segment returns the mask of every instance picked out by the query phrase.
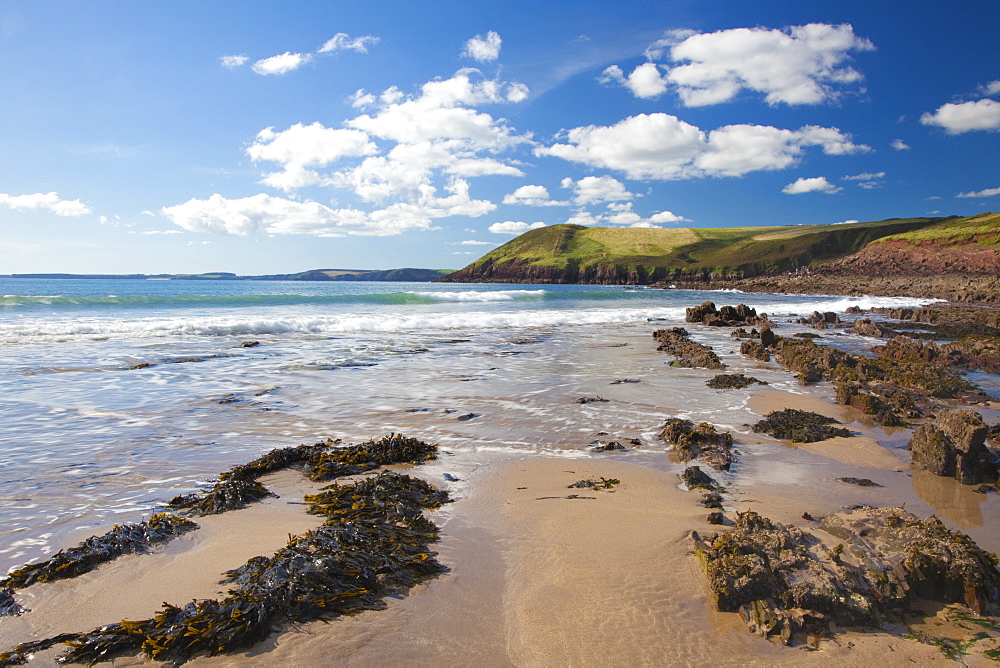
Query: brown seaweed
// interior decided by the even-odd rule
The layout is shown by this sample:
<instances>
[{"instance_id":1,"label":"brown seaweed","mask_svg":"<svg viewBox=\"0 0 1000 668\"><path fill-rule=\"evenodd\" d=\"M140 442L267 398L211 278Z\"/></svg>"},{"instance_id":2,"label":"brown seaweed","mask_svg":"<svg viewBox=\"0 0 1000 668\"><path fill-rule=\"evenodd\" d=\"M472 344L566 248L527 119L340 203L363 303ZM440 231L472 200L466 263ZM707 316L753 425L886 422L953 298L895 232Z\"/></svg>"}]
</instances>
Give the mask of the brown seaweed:
<instances>
[{"instance_id":1,"label":"brown seaweed","mask_svg":"<svg viewBox=\"0 0 1000 668\"><path fill-rule=\"evenodd\" d=\"M315 481L322 481L348 475L354 475L375 469L384 465L403 463L417 464L436 458L437 446L414 439L395 434L391 434L381 439L371 441L355 446L335 447L308 460L306 467L306 476Z\"/></svg>"},{"instance_id":2,"label":"brown seaweed","mask_svg":"<svg viewBox=\"0 0 1000 668\"><path fill-rule=\"evenodd\" d=\"M225 599L195 601L181 608L167 605L151 619L109 625L79 636L60 661L90 663L112 659L121 653L141 651L155 660L185 661L196 653L221 654L249 647L263 639L286 620L302 622L385 607L384 597L399 593L445 570L427 546L438 539L437 527L421 514L426 509L433 509L448 501L447 493L417 479L388 471L352 484L331 486L319 494L305 497L310 511L328 518L320 528L290 539L289 543L271 557L255 557L239 568L226 573L225 583L233 585Z\"/></svg>"},{"instance_id":3,"label":"brown seaweed","mask_svg":"<svg viewBox=\"0 0 1000 668\"><path fill-rule=\"evenodd\" d=\"M62 634L51 638L19 644L7 652L0 653L0 667L23 665L27 663L35 652L43 651L57 644L67 642L76 638L77 634Z\"/></svg>"},{"instance_id":4,"label":"brown seaweed","mask_svg":"<svg viewBox=\"0 0 1000 668\"><path fill-rule=\"evenodd\" d=\"M621 482L619 479L613 478L609 479L602 476L598 479L584 479L568 485L568 488L584 488L597 490L606 489L610 490Z\"/></svg>"},{"instance_id":5,"label":"brown seaweed","mask_svg":"<svg viewBox=\"0 0 1000 668\"><path fill-rule=\"evenodd\" d=\"M45 562L25 565L9 573L7 577L0 580L0 586L20 589L35 583L71 578L95 569L101 564L126 554L147 552L150 546L168 541L177 536L198 528L197 524L186 519L165 513L160 513L143 522L117 525L106 534L89 538L78 546L61 551Z\"/></svg>"},{"instance_id":6,"label":"brown seaweed","mask_svg":"<svg viewBox=\"0 0 1000 668\"><path fill-rule=\"evenodd\" d=\"M831 423L841 424L836 420L813 412L794 409L787 409L780 411L773 411L764 419L751 426L754 433L767 433L777 438L791 440L795 442L811 443L837 437L851 437L851 432L845 428L830 427Z\"/></svg>"},{"instance_id":7,"label":"brown seaweed","mask_svg":"<svg viewBox=\"0 0 1000 668\"><path fill-rule=\"evenodd\" d=\"M736 457L732 452L733 438L730 432L720 432L714 426L704 422L695 425L692 421L679 418L671 418L666 422L660 436L674 445L678 456L683 462L698 457L717 470L729 470Z\"/></svg>"}]
</instances>

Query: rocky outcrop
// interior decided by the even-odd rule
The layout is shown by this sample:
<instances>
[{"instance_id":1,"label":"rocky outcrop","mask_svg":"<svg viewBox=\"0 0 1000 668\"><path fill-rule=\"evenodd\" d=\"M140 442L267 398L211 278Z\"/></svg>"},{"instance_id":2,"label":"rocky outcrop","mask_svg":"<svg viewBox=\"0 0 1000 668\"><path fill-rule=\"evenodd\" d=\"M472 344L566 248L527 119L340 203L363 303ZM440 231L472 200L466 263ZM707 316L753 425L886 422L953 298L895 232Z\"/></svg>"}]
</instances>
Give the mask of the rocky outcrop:
<instances>
[{"instance_id":1,"label":"rocky outcrop","mask_svg":"<svg viewBox=\"0 0 1000 668\"><path fill-rule=\"evenodd\" d=\"M964 484L976 484L995 481L997 477L997 466L991 462L990 454L985 444L989 429L975 410L957 409L939 413L935 422L918 427L914 432L908 446L911 451L913 464L940 476L952 477Z\"/></svg>"},{"instance_id":2,"label":"rocky outcrop","mask_svg":"<svg viewBox=\"0 0 1000 668\"><path fill-rule=\"evenodd\" d=\"M891 338L896 334L894 330L869 318L861 318L854 321L850 331L855 334L877 338Z\"/></svg>"},{"instance_id":3,"label":"rocky outcrop","mask_svg":"<svg viewBox=\"0 0 1000 668\"><path fill-rule=\"evenodd\" d=\"M681 327L677 327L667 330L658 330L653 333L653 338L660 343L657 350L669 353L677 359L671 365L688 368L701 367L711 369L722 369L727 368L710 347L690 340L688 331Z\"/></svg>"},{"instance_id":4,"label":"rocky outcrop","mask_svg":"<svg viewBox=\"0 0 1000 668\"><path fill-rule=\"evenodd\" d=\"M719 611L740 612L751 631L765 637L778 636L787 645L812 633L824 635L832 631L831 624L879 629L886 617L897 620L918 600L964 603L979 615L1000 613L1000 578L996 557L979 548L968 536L948 530L937 518L922 520L900 508L859 507L845 512L832 514L822 520L821 529L844 543L831 548L813 534L797 527L778 524L752 511L737 514L734 530L702 538L692 531L695 552L703 562Z\"/></svg>"},{"instance_id":5,"label":"rocky outcrop","mask_svg":"<svg viewBox=\"0 0 1000 668\"><path fill-rule=\"evenodd\" d=\"M714 425L703 422L696 425L692 421L673 417L665 424L660 436L675 446L675 451L680 459L685 462L695 458L699 458L716 470L729 470L736 457L732 450L733 438L730 432L719 432Z\"/></svg>"},{"instance_id":6,"label":"rocky outcrop","mask_svg":"<svg viewBox=\"0 0 1000 668\"><path fill-rule=\"evenodd\" d=\"M767 314L763 313L758 316L756 310L743 304L736 306L724 306L717 308L713 302L707 301L698 306L686 308L686 322L695 323L719 327L763 326L774 325L767 318Z\"/></svg>"}]
</instances>

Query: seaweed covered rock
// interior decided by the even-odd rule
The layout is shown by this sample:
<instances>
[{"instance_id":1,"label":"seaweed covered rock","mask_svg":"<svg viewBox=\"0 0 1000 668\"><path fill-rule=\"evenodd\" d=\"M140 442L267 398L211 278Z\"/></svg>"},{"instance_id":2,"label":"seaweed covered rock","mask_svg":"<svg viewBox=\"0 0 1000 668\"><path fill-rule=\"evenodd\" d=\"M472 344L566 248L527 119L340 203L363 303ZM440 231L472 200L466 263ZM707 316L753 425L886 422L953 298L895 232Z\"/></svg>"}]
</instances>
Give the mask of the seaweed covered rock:
<instances>
[{"instance_id":1,"label":"seaweed covered rock","mask_svg":"<svg viewBox=\"0 0 1000 668\"><path fill-rule=\"evenodd\" d=\"M894 330L889 327L867 318L861 318L854 321L850 331L858 335L879 338L892 338L896 334Z\"/></svg>"},{"instance_id":2,"label":"seaweed covered rock","mask_svg":"<svg viewBox=\"0 0 1000 668\"><path fill-rule=\"evenodd\" d=\"M862 507L829 515L822 520L821 529L847 543L849 553L857 559L866 582L877 593L886 594L884 585L897 576L906 582L902 595L908 604L916 599L963 603L980 615L1000 615L1000 573L996 556L984 551L968 535L948 529L936 516L923 520L900 508L883 508Z\"/></svg>"},{"instance_id":3,"label":"seaweed covered rock","mask_svg":"<svg viewBox=\"0 0 1000 668\"><path fill-rule=\"evenodd\" d=\"M728 470L736 458L732 451L733 439L729 432L720 432L714 426L704 422L695 425L692 421L678 418L670 418L661 432L661 437L674 445L678 457L684 462L694 458L700 458L713 468L720 470Z\"/></svg>"},{"instance_id":4,"label":"seaweed covered rock","mask_svg":"<svg viewBox=\"0 0 1000 668\"><path fill-rule=\"evenodd\" d=\"M932 341L922 342L908 336L895 336L884 345L873 347L872 351L896 360L910 362L921 361L943 366L958 367L971 370L979 370L1000 375L1000 338L970 336L957 341L951 341L939 344Z\"/></svg>"},{"instance_id":5,"label":"seaweed covered rock","mask_svg":"<svg viewBox=\"0 0 1000 668\"><path fill-rule=\"evenodd\" d=\"M228 572L226 582L233 585L226 598L195 601L179 608L168 604L151 619L110 624L72 639L72 648L59 659L64 662L92 663L111 659L120 654L141 651L155 660L182 662L199 653L215 655L247 648L263 639L286 620L301 622L385 607L385 599L445 570L428 546L439 538L436 526L422 515L424 510L436 508L448 500L447 494L420 480L395 473L385 472L350 485L334 485L318 495L306 497L311 512L328 517L320 528L289 540L288 544L271 557L255 557L239 568Z\"/></svg>"},{"instance_id":6,"label":"seaweed covered rock","mask_svg":"<svg viewBox=\"0 0 1000 668\"><path fill-rule=\"evenodd\" d=\"M861 507L824 517L821 528L845 543L829 550L816 536L797 527L778 524L752 511L738 513L733 531L715 534L704 539L692 531L695 550L703 562L719 611L739 611L754 633L779 636L787 644L804 632L829 633L831 624L880 628L884 618L898 619L918 599L965 603L978 614L995 614L1000 608L1000 577L995 556L986 553L964 534L950 531L936 518L923 521L902 509Z\"/></svg>"},{"instance_id":7,"label":"seaweed covered rock","mask_svg":"<svg viewBox=\"0 0 1000 668\"><path fill-rule=\"evenodd\" d=\"M12 588L7 586L0 586L0 617L7 616L14 616L22 614L25 610L14 598L13 594L14 592Z\"/></svg>"},{"instance_id":8,"label":"seaweed covered rock","mask_svg":"<svg viewBox=\"0 0 1000 668\"><path fill-rule=\"evenodd\" d=\"M806 324L818 329L826 329L841 323L840 318L835 312L822 312L814 311L810 316L797 318L795 322L798 324Z\"/></svg>"},{"instance_id":9,"label":"seaweed covered rock","mask_svg":"<svg viewBox=\"0 0 1000 668\"><path fill-rule=\"evenodd\" d=\"M721 485L715 481L712 477L705 473L697 466L686 467L680 478L689 489L703 489L711 491L719 491L723 489Z\"/></svg>"},{"instance_id":10,"label":"seaweed covered rock","mask_svg":"<svg viewBox=\"0 0 1000 668\"><path fill-rule=\"evenodd\" d=\"M766 313L758 315L755 309L744 304L736 306L723 306L717 309L713 302L709 301L697 306L687 308L685 322L698 323L717 327L755 326L768 323Z\"/></svg>"},{"instance_id":11,"label":"seaweed covered rock","mask_svg":"<svg viewBox=\"0 0 1000 668\"><path fill-rule=\"evenodd\" d=\"M997 467L991 461L989 452L985 444L989 429L977 412L965 408L939 412L936 422L918 427L914 432L908 445L915 465L940 476L952 477L964 484L977 484L997 480Z\"/></svg>"},{"instance_id":12,"label":"seaweed covered rock","mask_svg":"<svg viewBox=\"0 0 1000 668\"><path fill-rule=\"evenodd\" d=\"M777 438L790 440L797 442L810 443L836 437L850 437L850 430L829 426L833 424L840 424L837 420L813 412L794 409L786 409L779 411L773 411L768 414L767 418L758 422L751 427L755 433L767 433Z\"/></svg>"},{"instance_id":13,"label":"seaweed covered rock","mask_svg":"<svg viewBox=\"0 0 1000 668\"><path fill-rule=\"evenodd\" d=\"M668 330L658 330L653 333L653 338L660 343L657 350L669 353L677 359L672 365L688 368L699 367L711 369L722 369L726 368L714 351L708 346L689 340L689 334L684 328L676 327Z\"/></svg>"},{"instance_id":14,"label":"seaweed covered rock","mask_svg":"<svg viewBox=\"0 0 1000 668\"><path fill-rule=\"evenodd\" d=\"M143 522L117 525L106 534L89 538L78 546L61 551L45 562L25 565L10 572L6 578L0 579L0 586L21 589L37 582L46 582L70 578L93 570L102 564L125 554L144 553L151 546L168 541L177 536L198 528L196 523L174 515L160 513Z\"/></svg>"},{"instance_id":15,"label":"seaweed covered rock","mask_svg":"<svg viewBox=\"0 0 1000 668\"><path fill-rule=\"evenodd\" d=\"M740 373L736 374L720 374L711 379L706 383L709 388L716 389L741 389L754 384L766 385L766 381L761 381L753 377L752 377Z\"/></svg>"}]
</instances>

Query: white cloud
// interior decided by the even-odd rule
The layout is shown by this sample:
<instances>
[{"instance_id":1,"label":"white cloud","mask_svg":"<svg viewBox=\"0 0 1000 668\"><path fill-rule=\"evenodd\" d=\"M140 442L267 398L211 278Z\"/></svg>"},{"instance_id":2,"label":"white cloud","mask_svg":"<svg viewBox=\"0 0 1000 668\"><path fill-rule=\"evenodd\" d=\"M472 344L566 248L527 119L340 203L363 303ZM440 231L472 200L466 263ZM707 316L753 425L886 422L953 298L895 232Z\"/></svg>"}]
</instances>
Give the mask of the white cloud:
<instances>
[{"instance_id":1,"label":"white cloud","mask_svg":"<svg viewBox=\"0 0 1000 668\"><path fill-rule=\"evenodd\" d=\"M989 188L979 191L975 191L959 193L956 197L961 198L967 198L990 197L1000 195L1000 187L995 188Z\"/></svg>"},{"instance_id":2,"label":"white cloud","mask_svg":"<svg viewBox=\"0 0 1000 668\"><path fill-rule=\"evenodd\" d=\"M486 245L495 246L499 244L492 242L473 240L465 240L460 242L455 242L451 245L462 245L473 246Z\"/></svg>"},{"instance_id":3,"label":"white cloud","mask_svg":"<svg viewBox=\"0 0 1000 668\"><path fill-rule=\"evenodd\" d=\"M231 55L229 56L224 56L220 57L220 61L223 66L229 68L234 68L239 67L246 63L249 58L245 55Z\"/></svg>"},{"instance_id":4,"label":"white cloud","mask_svg":"<svg viewBox=\"0 0 1000 668\"><path fill-rule=\"evenodd\" d=\"M345 33L337 33L334 37L328 40L318 49L317 53L329 53L344 50L353 50L359 53L367 53L367 46L377 44L380 38L371 35L367 35L355 38L350 37Z\"/></svg>"},{"instance_id":5,"label":"white cloud","mask_svg":"<svg viewBox=\"0 0 1000 668\"><path fill-rule=\"evenodd\" d=\"M904 142L903 140L899 139L894 139L891 143L892 148L898 151L909 150L911 147Z\"/></svg>"},{"instance_id":6,"label":"white cloud","mask_svg":"<svg viewBox=\"0 0 1000 668\"><path fill-rule=\"evenodd\" d=\"M550 193L544 186L536 185L526 185L518 188L512 193L505 196L503 200L503 204L518 204L534 206L565 206L568 202L555 200L551 199Z\"/></svg>"},{"instance_id":7,"label":"white cloud","mask_svg":"<svg viewBox=\"0 0 1000 668\"><path fill-rule=\"evenodd\" d=\"M497 60L499 57L502 41L497 32L489 31L486 36L478 35L468 40L462 53L463 56L471 58L480 62L491 62Z\"/></svg>"},{"instance_id":8,"label":"white cloud","mask_svg":"<svg viewBox=\"0 0 1000 668\"><path fill-rule=\"evenodd\" d=\"M765 126L733 125L717 129L708 134L674 116L661 113L631 116L612 126L587 126L571 129L564 134L566 142L534 149L537 156L555 156L574 162L622 171L630 178L670 180L704 176L739 176L753 171L785 169L798 163L806 147L819 146L827 155L844 155L870 151L869 147L852 143L849 136L834 128L807 126L794 131Z\"/></svg>"},{"instance_id":9,"label":"white cloud","mask_svg":"<svg viewBox=\"0 0 1000 668\"><path fill-rule=\"evenodd\" d=\"M149 230L141 233L147 235L168 235L181 234L184 233L180 230L167 230L163 231L157 230Z\"/></svg>"},{"instance_id":10,"label":"white cloud","mask_svg":"<svg viewBox=\"0 0 1000 668\"><path fill-rule=\"evenodd\" d=\"M311 54L294 53L286 52L285 53L256 61L252 66L253 71L262 75L281 75L295 70L312 60Z\"/></svg>"},{"instance_id":11,"label":"white cloud","mask_svg":"<svg viewBox=\"0 0 1000 668\"><path fill-rule=\"evenodd\" d=\"M682 216L677 215L670 211L664 211L650 216L649 221L651 223L658 224L678 222L688 222L688 220Z\"/></svg>"},{"instance_id":12,"label":"white cloud","mask_svg":"<svg viewBox=\"0 0 1000 668\"><path fill-rule=\"evenodd\" d=\"M786 194L800 194L816 192L831 194L841 191L843 189L830 183L825 177L814 177L812 178L800 178L783 188L782 192Z\"/></svg>"},{"instance_id":13,"label":"white cloud","mask_svg":"<svg viewBox=\"0 0 1000 668\"><path fill-rule=\"evenodd\" d=\"M506 221L499 223L495 223L489 226L488 230L493 233L500 234L505 234L518 235L530 230L541 228L547 225L543 222L537 222L530 224L518 221Z\"/></svg>"},{"instance_id":14,"label":"white cloud","mask_svg":"<svg viewBox=\"0 0 1000 668\"><path fill-rule=\"evenodd\" d=\"M854 224L860 222L859 220L855 219L850 219L842 221L833 223L835 225L839 225Z\"/></svg>"},{"instance_id":15,"label":"white cloud","mask_svg":"<svg viewBox=\"0 0 1000 668\"><path fill-rule=\"evenodd\" d=\"M74 200L61 200L56 192L22 195L12 195L0 193L0 206L5 206L15 210L26 211L46 211L61 216L79 216L92 213L92 210L78 199Z\"/></svg>"},{"instance_id":16,"label":"white cloud","mask_svg":"<svg viewBox=\"0 0 1000 668\"><path fill-rule=\"evenodd\" d=\"M161 209L160 213L181 228L193 231L239 236L254 236L258 234L302 234L325 237L352 235L385 236L395 235L411 230L430 230L434 219L456 215L478 217L497 208L491 202L470 199L466 181L454 180L447 188L451 195L438 198L434 188L427 187L415 201L395 203L382 209L368 212L356 209L334 209L314 201L301 202L260 194L239 199L228 199L216 194L204 200L192 199L185 203Z\"/></svg>"},{"instance_id":17,"label":"white cloud","mask_svg":"<svg viewBox=\"0 0 1000 668\"><path fill-rule=\"evenodd\" d=\"M926 113L921 116L920 122L925 125L932 125L944 128L948 134L959 134L970 131L981 130L993 131L1000 130L1000 102L989 99L982 99L975 101L944 104L933 113Z\"/></svg>"},{"instance_id":18,"label":"white cloud","mask_svg":"<svg viewBox=\"0 0 1000 668\"><path fill-rule=\"evenodd\" d=\"M580 206L594 203L615 202L625 202L633 199L636 195L628 191L624 184L610 176L593 177L589 176L574 182L568 178L563 180L562 187L567 188L572 187L576 194L573 201Z\"/></svg>"},{"instance_id":19,"label":"white cloud","mask_svg":"<svg viewBox=\"0 0 1000 668\"><path fill-rule=\"evenodd\" d=\"M352 107L362 109L372 106L376 103L376 99L374 95L365 91L364 89L360 89L348 98Z\"/></svg>"},{"instance_id":20,"label":"white cloud","mask_svg":"<svg viewBox=\"0 0 1000 668\"><path fill-rule=\"evenodd\" d=\"M982 95L987 97L1000 95L1000 80L994 80L979 87L979 91Z\"/></svg>"},{"instance_id":21,"label":"white cloud","mask_svg":"<svg viewBox=\"0 0 1000 668\"><path fill-rule=\"evenodd\" d=\"M863 77L859 72L844 64L852 51L869 51L875 48L870 41L854 34L852 25L807 24L782 30L761 28L739 28L707 33L676 32L650 46L646 52L647 59L658 60L668 55L671 61L682 64L667 68L664 82L675 86L685 106L705 106L732 100L741 90L748 89L764 94L767 104L817 104L838 98L838 87L859 82ZM648 68L643 73L648 85L659 86L652 78L654 71ZM654 89L647 86L639 88L647 94ZM628 85L636 95L638 86ZM627 85L638 70L629 79L620 81Z\"/></svg>"},{"instance_id":22,"label":"white cloud","mask_svg":"<svg viewBox=\"0 0 1000 668\"><path fill-rule=\"evenodd\" d=\"M884 178L886 174L883 172L878 172L876 173L862 173L855 175L846 175L842 177L843 180L854 181L870 181Z\"/></svg>"},{"instance_id":23,"label":"white cloud","mask_svg":"<svg viewBox=\"0 0 1000 668\"><path fill-rule=\"evenodd\" d=\"M377 153L377 147L363 131L349 129L330 129L316 122L307 126L298 123L283 131L277 132L271 126L259 132L254 142L245 152L256 162L261 161L275 162L283 166L283 171L265 175L262 183L286 191L324 182L323 178L316 172L307 168L325 166L346 157L359 157Z\"/></svg>"},{"instance_id":24,"label":"white cloud","mask_svg":"<svg viewBox=\"0 0 1000 668\"><path fill-rule=\"evenodd\" d=\"M667 78L661 74L659 67L655 63L647 62L635 68L629 76L625 77L623 71L616 65L610 66L603 71L599 80L603 83L618 83L629 89L635 97L646 99L655 98L667 91Z\"/></svg>"}]
</instances>

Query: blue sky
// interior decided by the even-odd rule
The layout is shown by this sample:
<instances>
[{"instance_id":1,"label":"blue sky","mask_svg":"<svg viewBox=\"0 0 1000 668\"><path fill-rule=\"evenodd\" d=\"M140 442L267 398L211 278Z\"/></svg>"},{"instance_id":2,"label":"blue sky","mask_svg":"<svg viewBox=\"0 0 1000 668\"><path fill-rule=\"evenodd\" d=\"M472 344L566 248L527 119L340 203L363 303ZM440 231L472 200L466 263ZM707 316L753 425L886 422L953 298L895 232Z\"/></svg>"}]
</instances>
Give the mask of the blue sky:
<instances>
[{"instance_id":1,"label":"blue sky","mask_svg":"<svg viewBox=\"0 0 1000 668\"><path fill-rule=\"evenodd\" d=\"M70 2L6 0L0 10L0 273L45 272L103 273L232 271L241 274L283 273L315 268L461 267L531 227L569 222L606 226L709 227L748 225L813 224L930 215L970 215L1000 209L1000 54L995 35L1000 6L995 0L949 3L813 2L394 2Z\"/></svg>"}]
</instances>

